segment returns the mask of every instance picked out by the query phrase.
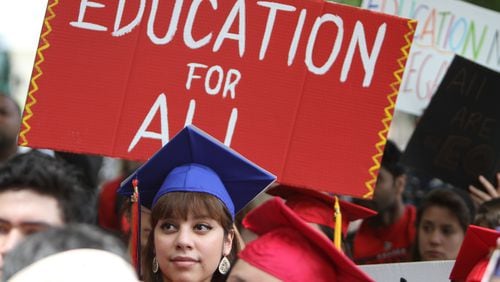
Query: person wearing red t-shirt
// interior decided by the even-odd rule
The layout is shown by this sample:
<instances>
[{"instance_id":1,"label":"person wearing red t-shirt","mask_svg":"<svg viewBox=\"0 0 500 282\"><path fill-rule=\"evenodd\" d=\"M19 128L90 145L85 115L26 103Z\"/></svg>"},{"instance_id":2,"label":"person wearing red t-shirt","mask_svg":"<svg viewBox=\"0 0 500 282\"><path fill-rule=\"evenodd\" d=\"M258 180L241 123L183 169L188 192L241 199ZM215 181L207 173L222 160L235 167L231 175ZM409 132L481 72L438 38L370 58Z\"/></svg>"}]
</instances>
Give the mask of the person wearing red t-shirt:
<instances>
[{"instance_id":1,"label":"person wearing red t-shirt","mask_svg":"<svg viewBox=\"0 0 500 282\"><path fill-rule=\"evenodd\" d=\"M120 160L120 173L116 178L103 183L99 196L98 207L98 224L103 228L113 233L127 235L129 226L125 213L126 206L124 197L120 197L117 192L121 182L130 174L142 164L141 162L137 162L125 160Z\"/></svg>"},{"instance_id":2,"label":"person wearing red t-shirt","mask_svg":"<svg viewBox=\"0 0 500 282\"><path fill-rule=\"evenodd\" d=\"M377 215L363 221L353 240L352 249L353 260L358 264L369 264L411 261L411 247L414 241L416 232L415 224L416 214L416 210L414 206L410 205L405 205L403 201L403 194L406 183L406 176L404 168L399 163L401 152L394 143L388 140L384 151L382 162L372 200L364 204L378 212Z\"/></svg>"}]
</instances>

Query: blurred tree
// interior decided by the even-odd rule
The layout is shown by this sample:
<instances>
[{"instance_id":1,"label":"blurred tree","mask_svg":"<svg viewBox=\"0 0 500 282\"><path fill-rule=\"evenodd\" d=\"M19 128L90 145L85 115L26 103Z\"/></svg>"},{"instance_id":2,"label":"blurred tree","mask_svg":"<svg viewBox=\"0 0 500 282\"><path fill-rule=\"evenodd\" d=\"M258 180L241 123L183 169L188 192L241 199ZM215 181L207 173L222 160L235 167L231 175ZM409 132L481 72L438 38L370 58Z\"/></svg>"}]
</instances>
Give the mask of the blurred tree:
<instances>
[{"instance_id":1,"label":"blurred tree","mask_svg":"<svg viewBox=\"0 0 500 282\"><path fill-rule=\"evenodd\" d=\"M500 12L500 1L496 0L465 0L463 1L468 2L485 8L490 9L495 11Z\"/></svg>"},{"instance_id":2,"label":"blurred tree","mask_svg":"<svg viewBox=\"0 0 500 282\"><path fill-rule=\"evenodd\" d=\"M0 42L0 92L2 92L8 94L10 93L10 80L11 70L10 57L9 53L7 49L1 41Z\"/></svg>"},{"instance_id":3,"label":"blurred tree","mask_svg":"<svg viewBox=\"0 0 500 282\"><path fill-rule=\"evenodd\" d=\"M326 0L330 2L335 2L348 5L355 6L359 7L361 5L362 1L363 0Z\"/></svg>"}]
</instances>

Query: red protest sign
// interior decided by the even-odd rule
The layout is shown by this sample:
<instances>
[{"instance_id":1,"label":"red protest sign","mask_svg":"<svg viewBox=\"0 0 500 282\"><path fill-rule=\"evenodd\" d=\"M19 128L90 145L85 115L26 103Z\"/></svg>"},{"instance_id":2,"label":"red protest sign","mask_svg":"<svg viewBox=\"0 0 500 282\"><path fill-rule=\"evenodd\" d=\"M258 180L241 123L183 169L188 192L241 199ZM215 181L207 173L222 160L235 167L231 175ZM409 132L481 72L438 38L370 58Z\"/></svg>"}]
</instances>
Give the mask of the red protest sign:
<instances>
[{"instance_id":1,"label":"red protest sign","mask_svg":"<svg viewBox=\"0 0 500 282\"><path fill-rule=\"evenodd\" d=\"M215 1L82 1L49 1L25 110L19 141L21 145L139 160L146 160L185 125L192 123L229 145L253 161L276 174L282 183L370 198L399 86L416 22L346 6L318 1Z\"/></svg>"}]
</instances>

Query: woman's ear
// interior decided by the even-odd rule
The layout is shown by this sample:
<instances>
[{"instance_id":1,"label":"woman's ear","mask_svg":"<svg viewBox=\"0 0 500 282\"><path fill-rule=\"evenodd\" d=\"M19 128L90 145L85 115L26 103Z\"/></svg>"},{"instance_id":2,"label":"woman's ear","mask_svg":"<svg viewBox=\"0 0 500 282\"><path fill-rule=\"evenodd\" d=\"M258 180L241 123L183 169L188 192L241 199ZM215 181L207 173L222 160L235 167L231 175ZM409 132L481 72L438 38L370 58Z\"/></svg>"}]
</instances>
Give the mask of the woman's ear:
<instances>
[{"instance_id":1,"label":"woman's ear","mask_svg":"<svg viewBox=\"0 0 500 282\"><path fill-rule=\"evenodd\" d=\"M232 249L232 243L234 239L235 233L235 232L232 228L228 233L224 241L223 250L223 255L225 256L229 255Z\"/></svg>"}]
</instances>

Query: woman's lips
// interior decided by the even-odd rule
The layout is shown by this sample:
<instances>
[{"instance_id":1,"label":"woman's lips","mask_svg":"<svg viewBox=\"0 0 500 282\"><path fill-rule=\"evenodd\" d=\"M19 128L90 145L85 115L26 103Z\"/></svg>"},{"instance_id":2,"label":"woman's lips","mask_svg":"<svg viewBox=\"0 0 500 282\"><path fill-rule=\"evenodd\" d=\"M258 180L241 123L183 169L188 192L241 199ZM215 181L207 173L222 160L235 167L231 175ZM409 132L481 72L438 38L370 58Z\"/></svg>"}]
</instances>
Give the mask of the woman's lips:
<instances>
[{"instance_id":1,"label":"woman's lips","mask_svg":"<svg viewBox=\"0 0 500 282\"><path fill-rule=\"evenodd\" d=\"M174 257L170 260L175 266L183 268L190 267L198 263L200 261L196 259L191 257L177 256L178 257Z\"/></svg>"},{"instance_id":2,"label":"woman's lips","mask_svg":"<svg viewBox=\"0 0 500 282\"><path fill-rule=\"evenodd\" d=\"M444 259L443 253L436 251L427 251L425 252L426 256L427 257L431 259Z\"/></svg>"}]
</instances>

